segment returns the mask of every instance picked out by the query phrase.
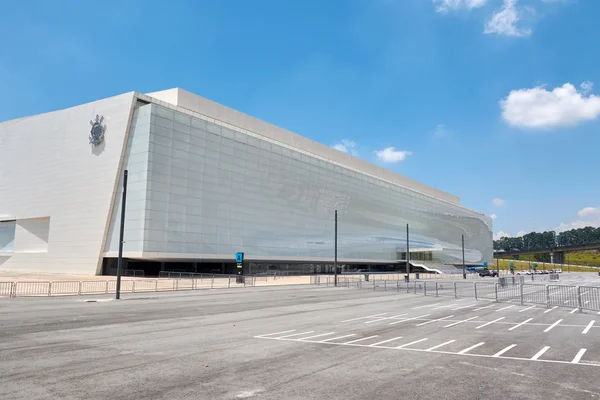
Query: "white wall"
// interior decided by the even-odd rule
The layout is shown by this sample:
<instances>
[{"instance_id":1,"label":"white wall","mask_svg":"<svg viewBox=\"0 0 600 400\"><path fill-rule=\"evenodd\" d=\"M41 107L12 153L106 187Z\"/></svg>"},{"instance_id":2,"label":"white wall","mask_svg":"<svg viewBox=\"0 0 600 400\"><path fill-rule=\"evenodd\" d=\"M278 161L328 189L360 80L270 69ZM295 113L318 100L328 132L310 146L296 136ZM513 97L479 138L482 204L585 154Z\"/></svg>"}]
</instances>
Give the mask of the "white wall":
<instances>
[{"instance_id":1,"label":"white wall","mask_svg":"<svg viewBox=\"0 0 600 400\"><path fill-rule=\"evenodd\" d=\"M50 218L46 252L42 247L43 236L38 235L42 226L35 221L17 227L14 252L0 266L0 272L5 271L95 274L98 268L109 221L109 214L116 186L118 166L123 155L123 147L134 96L134 92L62 110L0 123L0 215L12 215L17 221L25 219ZM90 121L97 114L103 115L106 128L104 143L96 148L89 144ZM18 248L19 235L26 235L27 230L31 236L23 236L26 251L21 252Z\"/></svg>"}]
</instances>

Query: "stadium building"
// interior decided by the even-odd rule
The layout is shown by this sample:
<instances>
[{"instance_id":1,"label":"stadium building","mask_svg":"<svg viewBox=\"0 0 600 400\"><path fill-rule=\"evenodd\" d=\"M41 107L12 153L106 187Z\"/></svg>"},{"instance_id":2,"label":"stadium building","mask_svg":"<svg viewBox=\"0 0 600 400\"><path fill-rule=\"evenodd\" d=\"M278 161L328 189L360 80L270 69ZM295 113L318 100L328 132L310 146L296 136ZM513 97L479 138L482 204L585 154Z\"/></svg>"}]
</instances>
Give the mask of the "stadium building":
<instances>
[{"instance_id":1,"label":"stadium building","mask_svg":"<svg viewBox=\"0 0 600 400\"><path fill-rule=\"evenodd\" d=\"M338 261L347 271L367 268L404 270L406 257L406 223L410 226L410 256L414 268L437 270L462 263L461 239L464 234L466 264L492 262L492 219L460 205L459 198L178 88L143 95L133 92L66 109L0 123L0 271L32 273L115 274L118 251L123 174L128 171L123 254L127 269L143 270L148 277L163 271L207 271L227 273L234 271L236 251L245 253L244 272L261 273L270 270L310 273L330 271L334 255L334 211L338 212Z\"/></svg>"}]
</instances>

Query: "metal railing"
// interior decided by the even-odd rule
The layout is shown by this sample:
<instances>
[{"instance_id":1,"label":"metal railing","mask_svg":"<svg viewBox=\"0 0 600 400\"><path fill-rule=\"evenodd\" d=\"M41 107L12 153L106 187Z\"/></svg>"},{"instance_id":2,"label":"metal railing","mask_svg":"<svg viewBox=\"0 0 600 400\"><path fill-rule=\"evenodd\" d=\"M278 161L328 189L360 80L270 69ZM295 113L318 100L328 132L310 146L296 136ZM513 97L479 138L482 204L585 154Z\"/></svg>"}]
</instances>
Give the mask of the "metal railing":
<instances>
[{"instance_id":1,"label":"metal railing","mask_svg":"<svg viewBox=\"0 0 600 400\"><path fill-rule=\"evenodd\" d=\"M237 275L223 275L203 274L203 279L196 278L160 279L124 279L121 283L121 292L126 293L155 292L234 288L241 287L253 287L257 284L254 276L244 276L240 282ZM13 297L26 297L104 294L115 293L117 281L113 280L99 281L28 281L0 282L0 296Z\"/></svg>"},{"instance_id":2,"label":"metal railing","mask_svg":"<svg viewBox=\"0 0 600 400\"><path fill-rule=\"evenodd\" d=\"M415 280L408 282L401 280L382 280L362 281L357 278L353 281L339 278L338 285L345 287L354 287L375 290L392 291L438 297L445 296L460 298L486 299L498 302L517 302L523 305L527 303L539 304L548 307L554 306L576 308L580 311L586 310L595 311L600 311L600 287L533 283L529 283L517 277L507 277L507 279L502 278L495 282L440 281ZM317 285L334 286L333 278L326 276L314 276L310 282Z\"/></svg>"},{"instance_id":3,"label":"metal railing","mask_svg":"<svg viewBox=\"0 0 600 400\"><path fill-rule=\"evenodd\" d=\"M145 271L143 270L129 269L125 269L123 275L126 276L133 276L144 277L145 275Z\"/></svg>"}]
</instances>

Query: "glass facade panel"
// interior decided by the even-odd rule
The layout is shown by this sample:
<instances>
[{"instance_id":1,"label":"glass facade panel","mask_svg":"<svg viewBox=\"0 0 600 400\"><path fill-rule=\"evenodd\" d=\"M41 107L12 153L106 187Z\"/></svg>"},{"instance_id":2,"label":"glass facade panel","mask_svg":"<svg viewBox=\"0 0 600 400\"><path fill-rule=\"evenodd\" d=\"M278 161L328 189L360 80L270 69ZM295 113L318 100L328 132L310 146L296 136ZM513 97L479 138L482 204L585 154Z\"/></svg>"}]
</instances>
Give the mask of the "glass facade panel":
<instances>
[{"instance_id":1,"label":"glass facade panel","mask_svg":"<svg viewBox=\"0 0 600 400\"><path fill-rule=\"evenodd\" d=\"M198 253L219 254L232 257L235 251L244 251L247 257L286 260L331 261L334 251L334 210L338 210L338 256L340 260L391 261L398 260L406 249L406 224L410 225L410 252L425 252L433 260L458 263L461 259L461 235L465 235L466 262L492 261L492 236L490 219L466 208L419 193L241 132L174 111L153 104L150 134L147 204L147 225L152 227L152 237L146 236L144 252L180 253L199 248ZM199 223L185 223L195 215L202 216ZM169 195L168 204L164 205L165 193ZM182 203L177 198L186 198Z\"/></svg>"}]
</instances>

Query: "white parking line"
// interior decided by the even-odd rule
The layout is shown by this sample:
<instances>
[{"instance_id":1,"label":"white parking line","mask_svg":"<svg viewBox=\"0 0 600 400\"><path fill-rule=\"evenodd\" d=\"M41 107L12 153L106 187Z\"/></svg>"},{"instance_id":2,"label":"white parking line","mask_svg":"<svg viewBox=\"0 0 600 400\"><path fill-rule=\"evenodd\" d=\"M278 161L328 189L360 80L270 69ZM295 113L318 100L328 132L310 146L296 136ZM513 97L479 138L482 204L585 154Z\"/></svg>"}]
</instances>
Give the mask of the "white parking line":
<instances>
[{"instance_id":1,"label":"white parking line","mask_svg":"<svg viewBox=\"0 0 600 400\"><path fill-rule=\"evenodd\" d=\"M452 307L457 305L461 303L453 303L455 304L446 305L433 308L432 309L434 310L439 309Z\"/></svg>"},{"instance_id":2,"label":"white parking line","mask_svg":"<svg viewBox=\"0 0 600 400\"><path fill-rule=\"evenodd\" d=\"M415 326L421 326L435 322L440 321L451 318L454 316L452 315L444 317L443 318L435 319L418 324Z\"/></svg>"},{"instance_id":3,"label":"white parking line","mask_svg":"<svg viewBox=\"0 0 600 400\"><path fill-rule=\"evenodd\" d=\"M508 351L513 348L517 346L517 344L512 344L493 355L492 357L500 357L500 356Z\"/></svg>"},{"instance_id":4,"label":"white parking line","mask_svg":"<svg viewBox=\"0 0 600 400\"><path fill-rule=\"evenodd\" d=\"M574 313L579 310L576 308L574 309L569 313L572 314Z\"/></svg>"},{"instance_id":5,"label":"white parking line","mask_svg":"<svg viewBox=\"0 0 600 400\"><path fill-rule=\"evenodd\" d=\"M531 306L521 310L518 312L523 312L536 307L535 305L533 306Z\"/></svg>"},{"instance_id":6,"label":"white parking line","mask_svg":"<svg viewBox=\"0 0 600 400\"><path fill-rule=\"evenodd\" d=\"M380 316L388 314L389 313L382 313L378 314L367 316L356 318L345 320L340 322L349 322L357 320L372 318L376 317L380 317Z\"/></svg>"},{"instance_id":7,"label":"white parking line","mask_svg":"<svg viewBox=\"0 0 600 400\"><path fill-rule=\"evenodd\" d=\"M417 340L397 347L395 347L399 349L407 347L413 344L419 343L424 341L428 340L428 338L424 338L419 340Z\"/></svg>"},{"instance_id":8,"label":"white parking line","mask_svg":"<svg viewBox=\"0 0 600 400\"><path fill-rule=\"evenodd\" d=\"M510 331L511 331L525 324L533 319L534 318L530 318L526 320L508 329Z\"/></svg>"},{"instance_id":9,"label":"white parking line","mask_svg":"<svg viewBox=\"0 0 600 400\"><path fill-rule=\"evenodd\" d=\"M356 336L356 334L347 334L349 335L340 336L319 341L321 343L327 342L330 341L344 338L354 336Z\"/></svg>"},{"instance_id":10,"label":"white parking line","mask_svg":"<svg viewBox=\"0 0 600 400\"><path fill-rule=\"evenodd\" d=\"M434 346L430 348L426 349L426 351L430 351L434 350L451 343L455 342L455 340L451 340L444 343Z\"/></svg>"},{"instance_id":11,"label":"white parking line","mask_svg":"<svg viewBox=\"0 0 600 400\"><path fill-rule=\"evenodd\" d=\"M570 362L575 364L579 363L580 360L587 350L588 349L582 348L576 355L572 361Z\"/></svg>"},{"instance_id":12,"label":"white parking line","mask_svg":"<svg viewBox=\"0 0 600 400\"><path fill-rule=\"evenodd\" d=\"M388 319L392 319L400 317L407 315L407 313L405 313L403 314L397 315L389 317L377 318L377 319L365 322L365 324L368 324L377 322L382 321Z\"/></svg>"},{"instance_id":13,"label":"white parking line","mask_svg":"<svg viewBox=\"0 0 600 400\"><path fill-rule=\"evenodd\" d=\"M444 328L452 327L453 326L458 325L465 322L478 318L478 316L476 316L467 319L452 323L448 325L444 326Z\"/></svg>"},{"instance_id":14,"label":"white parking line","mask_svg":"<svg viewBox=\"0 0 600 400\"><path fill-rule=\"evenodd\" d=\"M495 320L488 322L482 325L476 327L475 329L479 329L494 323L499 321L505 318L506 317L503 317L499 318Z\"/></svg>"},{"instance_id":15,"label":"white parking line","mask_svg":"<svg viewBox=\"0 0 600 400\"><path fill-rule=\"evenodd\" d=\"M587 334L590 329L591 329L595 322L595 320L592 320L586 327L582 332L582 334Z\"/></svg>"},{"instance_id":16,"label":"white parking line","mask_svg":"<svg viewBox=\"0 0 600 400\"><path fill-rule=\"evenodd\" d=\"M372 346L371 347L380 345L386 343L403 338L401 337L396 337L391 339L390 339L379 342L370 345L368 346Z\"/></svg>"},{"instance_id":17,"label":"white parking line","mask_svg":"<svg viewBox=\"0 0 600 400\"><path fill-rule=\"evenodd\" d=\"M326 336L331 335L336 333L334 332L330 332L328 333L327 333L316 335L311 336L303 338L299 338L298 340L306 340L318 337Z\"/></svg>"},{"instance_id":18,"label":"white parking line","mask_svg":"<svg viewBox=\"0 0 600 400\"><path fill-rule=\"evenodd\" d=\"M544 332L548 332L559 324L564 320L562 319L560 319L558 320L554 323L544 330Z\"/></svg>"},{"instance_id":19,"label":"white parking line","mask_svg":"<svg viewBox=\"0 0 600 400\"><path fill-rule=\"evenodd\" d=\"M342 343L345 344L350 344L361 341L373 338L378 337L378 335L374 335L372 336L371 336L354 340L348 342Z\"/></svg>"},{"instance_id":20,"label":"white parking line","mask_svg":"<svg viewBox=\"0 0 600 400\"><path fill-rule=\"evenodd\" d=\"M481 342L477 344L462 350L456 354L464 354L484 344L486 342Z\"/></svg>"},{"instance_id":21,"label":"white parking line","mask_svg":"<svg viewBox=\"0 0 600 400\"><path fill-rule=\"evenodd\" d=\"M279 339L288 338L290 337L302 335L307 334L314 333L314 331L308 331L306 332L298 333L282 336L276 338Z\"/></svg>"},{"instance_id":22,"label":"white parking line","mask_svg":"<svg viewBox=\"0 0 600 400\"><path fill-rule=\"evenodd\" d=\"M467 308L469 308L474 306L477 304L470 304L472 305L468 305L460 307L453 309L453 311L462 309Z\"/></svg>"},{"instance_id":23,"label":"white parking line","mask_svg":"<svg viewBox=\"0 0 600 400\"><path fill-rule=\"evenodd\" d=\"M494 307L493 303L492 305L481 307L476 308L472 311L476 311L489 308L493 308Z\"/></svg>"},{"instance_id":24,"label":"white parking line","mask_svg":"<svg viewBox=\"0 0 600 400\"><path fill-rule=\"evenodd\" d=\"M559 306L555 306L551 308L546 311L543 312L546 313L547 313L557 308Z\"/></svg>"},{"instance_id":25,"label":"white parking line","mask_svg":"<svg viewBox=\"0 0 600 400\"><path fill-rule=\"evenodd\" d=\"M496 312L502 311L508 309L515 307L515 305L512 305L496 310Z\"/></svg>"},{"instance_id":26,"label":"white parking line","mask_svg":"<svg viewBox=\"0 0 600 400\"><path fill-rule=\"evenodd\" d=\"M543 348L530 359L531 360L536 360L544 354L550 347L551 346L546 346Z\"/></svg>"},{"instance_id":27,"label":"white parking line","mask_svg":"<svg viewBox=\"0 0 600 400\"><path fill-rule=\"evenodd\" d=\"M280 332L266 334L262 335L259 335L259 337L263 337L268 336L282 334L291 332L295 332L295 330L289 330Z\"/></svg>"},{"instance_id":28,"label":"white parking line","mask_svg":"<svg viewBox=\"0 0 600 400\"><path fill-rule=\"evenodd\" d=\"M433 304L427 305L415 307L412 308L413 310L416 309L432 307L441 304L439 303L435 303Z\"/></svg>"},{"instance_id":29,"label":"white parking line","mask_svg":"<svg viewBox=\"0 0 600 400\"><path fill-rule=\"evenodd\" d=\"M429 316L431 314L426 314L424 315L423 315L416 317L404 319L390 323L389 325L399 324L397 323L399 323L413 320L418 319Z\"/></svg>"}]
</instances>

